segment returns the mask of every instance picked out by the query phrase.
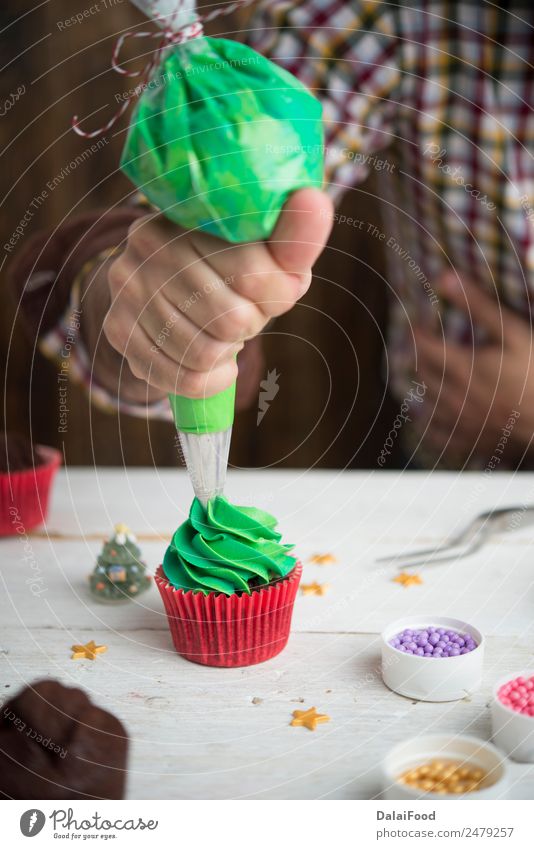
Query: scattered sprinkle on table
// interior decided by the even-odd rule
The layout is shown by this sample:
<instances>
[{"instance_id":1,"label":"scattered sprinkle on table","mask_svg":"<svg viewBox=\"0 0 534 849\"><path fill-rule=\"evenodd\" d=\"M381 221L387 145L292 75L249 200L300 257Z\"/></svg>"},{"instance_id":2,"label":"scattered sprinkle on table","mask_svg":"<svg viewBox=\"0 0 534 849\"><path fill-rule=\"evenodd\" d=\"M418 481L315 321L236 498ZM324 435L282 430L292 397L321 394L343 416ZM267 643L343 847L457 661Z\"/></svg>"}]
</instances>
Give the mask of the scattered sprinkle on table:
<instances>
[{"instance_id":1,"label":"scattered sprinkle on table","mask_svg":"<svg viewBox=\"0 0 534 849\"><path fill-rule=\"evenodd\" d=\"M395 576L392 581L400 584L405 587L422 584L423 582L422 578L418 574L413 574L402 572Z\"/></svg>"},{"instance_id":2,"label":"scattered sprinkle on table","mask_svg":"<svg viewBox=\"0 0 534 849\"><path fill-rule=\"evenodd\" d=\"M432 626L418 629L405 629L390 640L389 644L395 649L401 652L422 657L453 657L469 653L477 648L477 643L469 633L463 633L455 630Z\"/></svg>"},{"instance_id":3,"label":"scattered sprinkle on table","mask_svg":"<svg viewBox=\"0 0 534 849\"><path fill-rule=\"evenodd\" d=\"M318 724L330 721L330 717L327 715L318 714L315 707L312 707L306 710L297 710L293 711L293 719L290 724L292 726L300 726L305 727L312 731L316 730Z\"/></svg>"},{"instance_id":4,"label":"scattered sprinkle on table","mask_svg":"<svg viewBox=\"0 0 534 849\"><path fill-rule=\"evenodd\" d=\"M101 646L94 644L96 643L92 640L85 645L77 644L72 646L72 653L71 659L75 660L80 659L86 659L95 660L97 655L107 651L107 646L101 645Z\"/></svg>"},{"instance_id":5,"label":"scattered sprinkle on table","mask_svg":"<svg viewBox=\"0 0 534 849\"><path fill-rule=\"evenodd\" d=\"M317 582L313 582L309 584L302 584L300 588L303 595L316 595L323 596L327 591L330 585L326 583L321 584Z\"/></svg>"},{"instance_id":6,"label":"scattered sprinkle on table","mask_svg":"<svg viewBox=\"0 0 534 849\"><path fill-rule=\"evenodd\" d=\"M534 717L534 676L527 678L520 676L502 685L498 691L498 698L501 703L512 710L522 714Z\"/></svg>"},{"instance_id":7,"label":"scattered sprinkle on table","mask_svg":"<svg viewBox=\"0 0 534 849\"><path fill-rule=\"evenodd\" d=\"M487 777L486 773L478 767L469 765L461 762L451 761L434 760L420 766L407 770L400 775L397 780L402 783L425 792L441 794L464 794L478 790Z\"/></svg>"},{"instance_id":8,"label":"scattered sprinkle on table","mask_svg":"<svg viewBox=\"0 0 534 849\"><path fill-rule=\"evenodd\" d=\"M311 556L309 562L314 563L320 565L329 565L337 562L337 558L333 555L329 553L323 554L315 554Z\"/></svg>"}]
</instances>

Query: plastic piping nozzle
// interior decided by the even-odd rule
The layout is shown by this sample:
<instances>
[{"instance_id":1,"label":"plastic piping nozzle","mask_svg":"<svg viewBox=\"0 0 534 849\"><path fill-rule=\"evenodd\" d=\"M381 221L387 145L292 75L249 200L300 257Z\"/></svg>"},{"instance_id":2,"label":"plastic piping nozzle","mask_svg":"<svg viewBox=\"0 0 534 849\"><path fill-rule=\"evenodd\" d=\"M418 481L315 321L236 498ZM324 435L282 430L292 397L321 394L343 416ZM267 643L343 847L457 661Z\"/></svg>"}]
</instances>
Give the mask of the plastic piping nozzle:
<instances>
[{"instance_id":1,"label":"plastic piping nozzle","mask_svg":"<svg viewBox=\"0 0 534 849\"><path fill-rule=\"evenodd\" d=\"M217 395L203 399L190 399L175 395L169 395L169 399L187 469L195 495L205 507L211 499L223 493L225 485L234 414L235 392L235 384Z\"/></svg>"}]
</instances>

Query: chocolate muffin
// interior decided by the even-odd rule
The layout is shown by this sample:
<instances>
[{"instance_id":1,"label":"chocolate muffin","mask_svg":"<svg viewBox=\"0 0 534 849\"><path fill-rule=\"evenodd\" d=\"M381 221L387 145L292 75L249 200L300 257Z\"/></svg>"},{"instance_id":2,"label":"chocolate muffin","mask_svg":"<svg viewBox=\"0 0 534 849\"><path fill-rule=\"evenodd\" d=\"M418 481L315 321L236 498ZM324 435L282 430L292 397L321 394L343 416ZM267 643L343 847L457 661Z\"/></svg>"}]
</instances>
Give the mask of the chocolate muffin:
<instances>
[{"instance_id":1,"label":"chocolate muffin","mask_svg":"<svg viewBox=\"0 0 534 849\"><path fill-rule=\"evenodd\" d=\"M112 714L94 705L81 689L66 687L54 680L42 680L24 689L0 709L0 799L121 799L124 795L127 771L128 735L120 721Z\"/></svg>"}]
</instances>

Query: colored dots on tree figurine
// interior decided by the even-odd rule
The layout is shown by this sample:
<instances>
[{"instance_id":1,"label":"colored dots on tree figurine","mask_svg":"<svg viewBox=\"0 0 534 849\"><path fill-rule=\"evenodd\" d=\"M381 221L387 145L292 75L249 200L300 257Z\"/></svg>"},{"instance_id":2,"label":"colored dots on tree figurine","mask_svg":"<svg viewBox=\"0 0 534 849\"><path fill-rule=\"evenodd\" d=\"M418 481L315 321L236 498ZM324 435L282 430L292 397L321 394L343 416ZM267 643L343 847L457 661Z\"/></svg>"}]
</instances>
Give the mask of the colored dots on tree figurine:
<instances>
[{"instance_id":1,"label":"colored dots on tree figurine","mask_svg":"<svg viewBox=\"0 0 534 849\"><path fill-rule=\"evenodd\" d=\"M101 602L119 602L134 598L150 587L150 577L146 572L146 565L141 559L141 553L135 536L126 525L118 524L112 537L104 543L102 550L97 559L97 563L92 573L89 577L90 589L93 596Z\"/></svg>"}]
</instances>

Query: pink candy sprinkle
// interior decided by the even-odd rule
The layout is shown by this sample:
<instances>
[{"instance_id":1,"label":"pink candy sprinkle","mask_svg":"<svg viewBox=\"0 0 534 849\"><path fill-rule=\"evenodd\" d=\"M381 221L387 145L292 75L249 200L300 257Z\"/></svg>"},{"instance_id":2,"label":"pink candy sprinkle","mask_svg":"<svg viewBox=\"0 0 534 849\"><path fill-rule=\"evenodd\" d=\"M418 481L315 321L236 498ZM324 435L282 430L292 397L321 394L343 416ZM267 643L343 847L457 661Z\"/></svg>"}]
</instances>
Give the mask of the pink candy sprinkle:
<instances>
[{"instance_id":1,"label":"pink candy sprinkle","mask_svg":"<svg viewBox=\"0 0 534 849\"><path fill-rule=\"evenodd\" d=\"M497 697L502 704L512 710L527 716L534 717L534 676L528 679L521 676L502 685L498 690Z\"/></svg>"}]
</instances>

